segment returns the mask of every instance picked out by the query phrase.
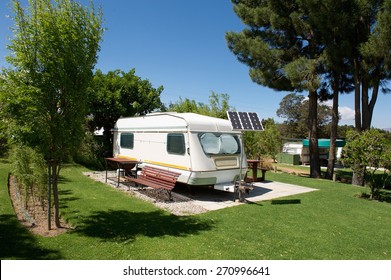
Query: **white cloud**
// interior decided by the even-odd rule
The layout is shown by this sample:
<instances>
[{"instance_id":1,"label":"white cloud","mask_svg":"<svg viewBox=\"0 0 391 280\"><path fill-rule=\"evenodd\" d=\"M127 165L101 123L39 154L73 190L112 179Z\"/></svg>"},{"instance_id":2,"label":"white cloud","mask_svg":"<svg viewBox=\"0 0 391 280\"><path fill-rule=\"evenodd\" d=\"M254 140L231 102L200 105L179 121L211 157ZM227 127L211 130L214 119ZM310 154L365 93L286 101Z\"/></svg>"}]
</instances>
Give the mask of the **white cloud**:
<instances>
[{"instance_id":1,"label":"white cloud","mask_svg":"<svg viewBox=\"0 0 391 280\"><path fill-rule=\"evenodd\" d=\"M351 108L346 106L339 106L338 109L341 116L341 121L350 121L355 119L355 113L354 109ZM324 102L321 103L330 107L332 107L332 100L328 100Z\"/></svg>"},{"instance_id":2,"label":"white cloud","mask_svg":"<svg viewBox=\"0 0 391 280\"><path fill-rule=\"evenodd\" d=\"M341 121L349 121L354 120L354 114L355 114L353 109L346 106L340 106L339 105L338 110L341 115Z\"/></svg>"},{"instance_id":3,"label":"white cloud","mask_svg":"<svg viewBox=\"0 0 391 280\"><path fill-rule=\"evenodd\" d=\"M339 112L341 115L341 121L352 120L356 119L355 118L355 112L352 108L345 106L339 106Z\"/></svg>"}]
</instances>

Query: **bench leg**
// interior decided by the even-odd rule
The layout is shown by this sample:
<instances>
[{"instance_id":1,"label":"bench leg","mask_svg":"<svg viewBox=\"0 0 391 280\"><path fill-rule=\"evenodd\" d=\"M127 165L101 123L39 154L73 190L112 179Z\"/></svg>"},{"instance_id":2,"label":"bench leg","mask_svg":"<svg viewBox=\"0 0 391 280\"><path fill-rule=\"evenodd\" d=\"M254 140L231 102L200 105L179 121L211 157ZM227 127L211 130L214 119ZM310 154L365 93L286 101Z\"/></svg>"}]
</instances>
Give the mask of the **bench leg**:
<instances>
[{"instance_id":1,"label":"bench leg","mask_svg":"<svg viewBox=\"0 0 391 280\"><path fill-rule=\"evenodd\" d=\"M172 194L171 190L167 190L169 201L173 201Z\"/></svg>"}]
</instances>

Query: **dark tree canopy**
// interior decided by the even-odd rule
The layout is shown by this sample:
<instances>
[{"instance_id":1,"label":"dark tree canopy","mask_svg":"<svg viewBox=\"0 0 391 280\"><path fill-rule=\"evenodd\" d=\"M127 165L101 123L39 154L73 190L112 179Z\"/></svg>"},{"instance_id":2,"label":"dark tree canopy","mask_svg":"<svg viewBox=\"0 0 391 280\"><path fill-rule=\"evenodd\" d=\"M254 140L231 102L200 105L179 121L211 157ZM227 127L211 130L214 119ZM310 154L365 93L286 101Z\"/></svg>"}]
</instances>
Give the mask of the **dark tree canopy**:
<instances>
[{"instance_id":1,"label":"dark tree canopy","mask_svg":"<svg viewBox=\"0 0 391 280\"><path fill-rule=\"evenodd\" d=\"M155 110L161 110L163 107L160 96L163 90L163 85L155 89L147 79L143 79L135 75L135 68L127 72L119 70L109 71L106 75L99 70L95 73L92 84L89 90L89 124L92 129L99 129L103 127L107 132L114 127L115 122L121 117L131 117L137 115L144 115Z\"/></svg>"},{"instance_id":2,"label":"dark tree canopy","mask_svg":"<svg viewBox=\"0 0 391 280\"><path fill-rule=\"evenodd\" d=\"M109 71L106 75L98 69L95 74L91 85L88 91L89 108L87 118L89 128L91 132L104 128L103 134L102 147L97 151L93 151L101 158L112 156L112 135L111 130L114 126L117 120L122 117L130 117L147 114L156 110L163 110L164 106L161 101L160 96L163 90L163 85L155 89L147 79L143 79L135 75L135 68L127 72L120 70Z\"/></svg>"}]
</instances>

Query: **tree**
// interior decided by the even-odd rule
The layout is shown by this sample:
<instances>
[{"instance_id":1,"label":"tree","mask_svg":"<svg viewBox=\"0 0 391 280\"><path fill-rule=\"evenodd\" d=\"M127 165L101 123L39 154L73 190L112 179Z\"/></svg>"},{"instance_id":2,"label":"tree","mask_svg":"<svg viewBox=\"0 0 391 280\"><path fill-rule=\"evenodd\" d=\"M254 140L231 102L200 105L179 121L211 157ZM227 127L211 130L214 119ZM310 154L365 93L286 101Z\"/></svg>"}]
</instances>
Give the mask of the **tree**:
<instances>
[{"instance_id":1,"label":"tree","mask_svg":"<svg viewBox=\"0 0 391 280\"><path fill-rule=\"evenodd\" d=\"M372 199L376 194L378 189L384 186L384 183L379 183L376 179L375 172L381 167L389 170L391 162L391 141L387 139L383 133L376 129L372 129L359 132L352 130L347 133L347 143L343 151L344 164L348 166L352 166L353 169L357 168L361 169L365 166L365 177L370 189L370 198ZM357 166L355 162L360 162L362 166Z\"/></svg>"},{"instance_id":2,"label":"tree","mask_svg":"<svg viewBox=\"0 0 391 280\"><path fill-rule=\"evenodd\" d=\"M6 86L5 80L5 76L1 72L0 74L0 157L2 157L7 153L8 149L8 142L6 133L7 131L7 124L6 119L3 119L2 116L1 112L5 111L4 110L4 105L1 97L5 90Z\"/></svg>"},{"instance_id":3,"label":"tree","mask_svg":"<svg viewBox=\"0 0 391 280\"><path fill-rule=\"evenodd\" d=\"M246 64L250 67L250 76L254 82L277 90L292 91L300 91L307 90L309 99L308 122L310 145L311 177L320 178L320 170L317 121L318 90L320 86L322 72L320 68L322 49L315 28L312 24L308 10L309 4L304 1L286 1L270 0L266 1L232 0L235 12L249 28L239 33L227 32L226 37L229 49L237 56L239 61Z\"/></svg>"},{"instance_id":4,"label":"tree","mask_svg":"<svg viewBox=\"0 0 391 280\"><path fill-rule=\"evenodd\" d=\"M391 38L390 34L391 30L391 0L377 1L369 1L359 1L358 6L359 10L356 16L356 21L355 30L357 34L358 43L355 47L352 58L354 67L355 85L356 131L370 129L375 103L376 103L379 91L382 88L385 93L389 90L385 81L390 79L391 71L390 72L391 62ZM368 94L372 88L372 95Z\"/></svg>"},{"instance_id":5,"label":"tree","mask_svg":"<svg viewBox=\"0 0 391 280\"><path fill-rule=\"evenodd\" d=\"M111 153L112 145L112 135L111 130L114 126L117 120L121 117L131 117L137 115L144 115L157 109L163 110L163 105L160 99L160 96L163 90L163 85L155 89L150 82L135 75L135 68L126 73L120 70L109 71L107 74L103 74L101 70L97 70L94 75L93 81L89 90L89 96L88 125L92 131L104 128L104 143L105 151L103 155L107 157Z\"/></svg>"},{"instance_id":6,"label":"tree","mask_svg":"<svg viewBox=\"0 0 391 280\"><path fill-rule=\"evenodd\" d=\"M386 81L390 79L391 70L391 0L377 1L366 0L368 1L357 1L357 10L353 17L354 25L351 40L355 42L354 46L351 51L351 55L349 58L351 62L355 88L354 92L355 96L355 127L358 132L370 129L374 109L380 89L387 93L389 89ZM364 185L364 178L365 166L360 170L358 167L363 165L359 162L355 162L356 167L353 176L352 184L357 185ZM372 94L369 93L372 88Z\"/></svg>"},{"instance_id":7,"label":"tree","mask_svg":"<svg viewBox=\"0 0 391 280\"><path fill-rule=\"evenodd\" d=\"M228 119L226 111L232 111L235 109L229 105L229 95L224 93L220 94L216 93L212 91L209 97L209 104L205 104L201 102L196 102L195 100L185 99L180 98L180 100L175 103L170 104L168 109L179 113L190 112L224 119Z\"/></svg>"},{"instance_id":8,"label":"tree","mask_svg":"<svg viewBox=\"0 0 391 280\"><path fill-rule=\"evenodd\" d=\"M260 132L250 131L245 131L243 135L246 154L248 158L254 159L258 159L268 157L274 160L277 158L277 154L281 151L282 139L281 134L276 123L275 123L274 119L268 118L270 119L263 119L262 122L265 131Z\"/></svg>"},{"instance_id":9,"label":"tree","mask_svg":"<svg viewBox=\"0 0 391 280\"><path fill-rule=\"evenodd\" d=\"M308 120L309 103L303 95L299 95L292 93L285 96L281 101L278 109L277 110L277 116L288 119L284 123L288 130L285 135L290 138L306 138L308 135L308 126L309 118ZM318 102L318 110L317 125L319 133L319 136L326 137L327 133L325 131L327 127L330 122L331 116L331 111L329 106L322 104Z\"/></svg>"},{"instance_id":10,"label":"tree","mask_svg":"<svg viewBox=\"0 0 391 280\"><path fill-rule=\"evenodd\" d=\"M286 119L284 122L289 131L285 133L289 138L304 138L308 129L307 121L302 119L303 115L303 102L306 98L302 95L298 95L293 93L287 95L282 99L276 112L277 116ZM302 125L304 120L304 126ZM304 127L304 131L301 129Z\"/></svg>"},{"instance_id":11,"label":"tree","mask_svg":"<svg viewBox=\"0 0 391 280\"><path fill-rule=\"evenodd\" d=\"M332 88L331 93L334 97L334 116L332 138L334 142L336 132L338 94L349 90L353 84L355 93L356 127L358 131L370 128L374 108L380 87L387 90L385 81L390 78L390 58L391 0L300 0L292 1L270 0L265 1L233 0L235 11L249 28L238 34L233 32L227 33L228 46L238 57L240 61L250 66L250 75L254 82L279 90L289 90L289 85L296 91L308 90L310 107L309 116L310 154L316 154L317 147L314 143L316 136L316 118L317 98L322 96L326 88ZM318 176L318 166L312 166L317 160L311 156L311 172ZM369 92L372 88L371 99ZM359 178L353 179L358 182Z\"/></svg>"},{"instance_id":12,"label":"tree","mask_svg":"<svg viewBox=\"0 0 391 280\"><path fill-rule=\"evenodd\" d=\"M94 10L94 6L84 7L73 0L30 0L27 9L23 9L19 1L14 0L14 36L7 48L12 52L6 59L14 68L6 72L7 90L3 100L6 104L6 114L12 121L11 127L14 140L37 149L44 155L49 167L53 192L55 225L60 228L58 188L58 181L61 165L66 158L71 155L82 138L87 106L86 90L92 78L92 71L97 60L97 55L103 32L101 13Z\"/></svg>"},{"instance_id":13,"label":"tree","mask_svg":"<svg viewBox=\"0 0 391 280\"><path fill-rule=\"evenodd\" d=\"M352 23L351 19L355 9L355 1L345 0L327 0L323 1L313 1L310 9L314 23L318 30L318 35L325 51L322 56L322 66L324 74L324 79L320 93L320 97L325 100L332 99L331 122L329 132L330 142L330 146L328 164L326 174L326 178L332 178L336 159L336 141L340 116L338 110L340 93L350 93L353 89L353 81L352 76L349 72L350 67L348 57L352 48L351 33Z\"/></svg>"}]
</instances>

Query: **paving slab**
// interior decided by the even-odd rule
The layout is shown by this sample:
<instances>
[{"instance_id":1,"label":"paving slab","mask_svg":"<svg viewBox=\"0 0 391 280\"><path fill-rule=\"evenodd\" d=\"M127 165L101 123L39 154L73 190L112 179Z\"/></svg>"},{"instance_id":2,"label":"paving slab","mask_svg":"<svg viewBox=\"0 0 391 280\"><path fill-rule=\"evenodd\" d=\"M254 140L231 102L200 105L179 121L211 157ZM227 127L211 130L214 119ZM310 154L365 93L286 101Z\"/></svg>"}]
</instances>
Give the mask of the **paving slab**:
<instances>
[{"instance_id":1,"label":"paving slab","mask_svg":"<svg viewBox=\"0 0 391 280\"><path fill-rule=\"evenodd\" d=\"M253 185L254 189L247 194L245 198L248 202L257 202L281 198L308 192L316 191L316 189L290 184L271 181L266 181L262 182L258 182ZM196 195L190 197L194 204L198 205L208 210L216 210L239 205L242 205L243 203L233 200L233 193L229 193L220 191L203 189L205 190L197 190Z\"/></svg>"}]
</instances>

